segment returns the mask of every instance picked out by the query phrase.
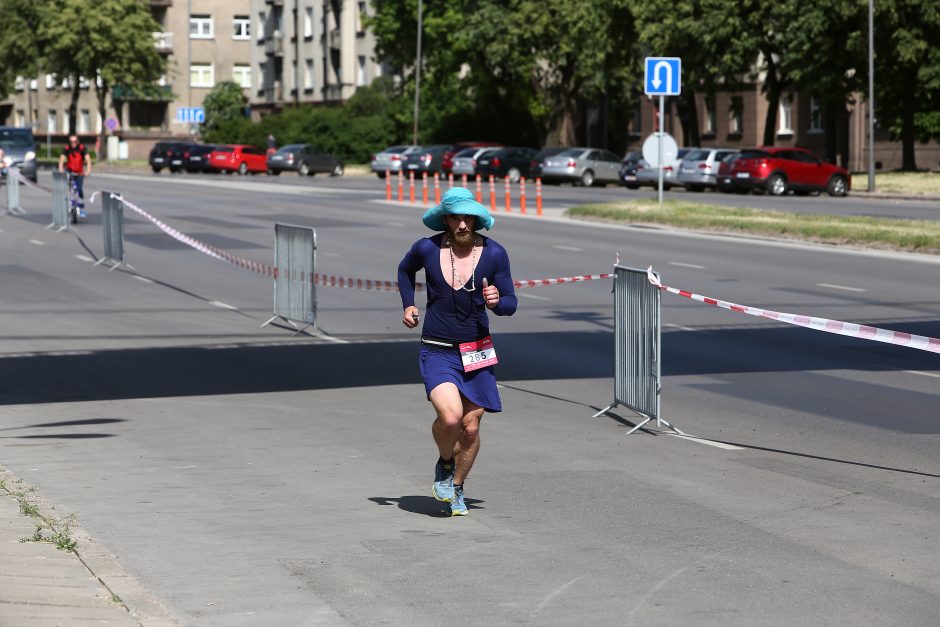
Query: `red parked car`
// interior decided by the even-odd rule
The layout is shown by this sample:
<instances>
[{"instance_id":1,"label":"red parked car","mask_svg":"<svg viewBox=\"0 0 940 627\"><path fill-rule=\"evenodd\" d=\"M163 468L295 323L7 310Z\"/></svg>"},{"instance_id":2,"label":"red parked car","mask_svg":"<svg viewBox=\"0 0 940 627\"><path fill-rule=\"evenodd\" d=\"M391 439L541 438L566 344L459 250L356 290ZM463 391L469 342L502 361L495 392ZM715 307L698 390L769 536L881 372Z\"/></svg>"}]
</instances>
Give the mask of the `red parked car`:
<instances>
[{"instance_id":1,"label":"red parked car","mask_svg":"<svg viewBox=\"0 0 940 627\"><path fill-rule=\"evenodd\" d=\"M746 193L751 190L778 196L786 194L790 190L797 194L826 191L832 196L845 196L850 189L851 179L849 172L841 167L821 161L806 149L786 147L762 147L757 149L743 150L738 157L731 165L730 182L735 191Z\"/></svg>"},{"instance_id":2,"label":"red parked car","mask_svg":"<svg viewBox=\"0 0 940 627\"><path fill-rule=\"evenodd\" d=\"M217 146L209 155L209 164L212 169L230 172L237 172L242 175L249 173L265 173L267 169L267 157L265 151L253 146L239 145Z\"/></svg>"},{"instance_id":3,"label":"red parked car","mask_svg":"<svg viewBox=\"0 0 940 627\"><path fill-rule=\"evenodd\" d=\"M453 159L456 154L467 148L498 147L502 147L502 144L491 142L462 142L449 146L443 153L441 164L441 171L445 174L450 174L453 166Z\"/></svg>"}]
</instances>

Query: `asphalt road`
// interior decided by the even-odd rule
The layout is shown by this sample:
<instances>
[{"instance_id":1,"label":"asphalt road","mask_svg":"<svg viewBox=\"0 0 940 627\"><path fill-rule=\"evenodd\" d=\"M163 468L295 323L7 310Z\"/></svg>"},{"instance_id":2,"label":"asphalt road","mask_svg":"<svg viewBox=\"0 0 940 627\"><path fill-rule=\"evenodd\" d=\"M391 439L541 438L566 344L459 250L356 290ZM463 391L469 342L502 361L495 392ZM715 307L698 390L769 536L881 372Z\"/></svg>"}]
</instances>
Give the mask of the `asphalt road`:
<instances>
[{"instance_id":1,"label":"asphalt road","mask_svg":"<svg viewBox=\"0 0 940 627\"><path fill-rule=\"evenodd\" d=\"M186 624L506 624L860 624L935 625L940 619L940 359L932 354L781 326L664 294L663 411L674 424L708 442L684 440L654 431L625 436L635 417L623 409L601 419L589 417L612 400L612 310L609 282L521 290L518 315L493 321L505 412L484 418L482 454L466 486L473 513L466 519L446 519L428 494L434 455L416 363L415 333L403 329L397 294L321 288L319 295L320 338L294 339L282 328L257 328L271 314L271 281L184 247L128 214L128 259L137 272L90 267L101 249L98 211L72 234L46 232L49 200L35 191L23 191L26 218L0 218L0 315L5 333L0 341L0 461L63 510L77 512L82 525ZM541 278L608 271L617 253L631 267L653 265L670 285L745 304L940 336L940 296L937 259L500 215L492 235L510 250L515 279ZM388 280L407 247L424 233L418 208L385 204L375 181L217 178L169 182L168 177L97 177L87 187L115 190L189 235L255 261L270 263L274 221L316 226L321 272ZM854 199L813 199L849 211L882 211ZM560 188L546 193L546 205L563 205L565 195L596 191Z\"/></svg>"}]
</instances>

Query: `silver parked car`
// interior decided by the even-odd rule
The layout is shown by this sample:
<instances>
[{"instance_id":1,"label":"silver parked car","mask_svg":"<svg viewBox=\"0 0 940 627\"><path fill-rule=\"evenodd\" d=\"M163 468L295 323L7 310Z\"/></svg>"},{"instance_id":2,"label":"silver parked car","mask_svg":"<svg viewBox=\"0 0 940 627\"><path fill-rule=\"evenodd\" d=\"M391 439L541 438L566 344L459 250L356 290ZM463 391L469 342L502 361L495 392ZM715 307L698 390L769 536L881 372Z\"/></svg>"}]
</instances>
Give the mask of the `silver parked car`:
<instances>
[{"instance_id":1,"label":"silver parked car","mask_svg":"<svg viewBox=\"0 0 940 627\"><path fill-rule=\"evenodd\" d=\"M739 149L711 148L703 148L692 151L685 155L679 168L678 179L688 190L697 192L709 188L715 189L717 185L717 177L720 165L725 158L738 153Z\"/></svg>"},{"instance_id":2,"label":"silver parked car","mask_svg":"<svg viewBox=\"0 0 940 627\"><path fill-rule=\"evenodd\" d=\"M697 148L679 148L676 159L671 163L664 164L663 173L663 189L668 191L671 187L683 185L678 179L678 171L685 156ZM658 187L658 166L648 164L644 158L640 163L638 168L636 184L639 186L647 186Z\"/></svg>"},{"instance_id":3,"label":"silver parked car","mask_svg":"<svg viewBox=\"0 0 940 627\"><path fill-rule=\"evenodd\" d=\"M371 170L380 178L385 178L386 171L392 174L396 174L401 170L402 160L402 156L420 150L419 146L398 145L389 147L382 151L373 155L371 163Z\"/></svg>"},{"instance_id":4,"label":"silver parked car","mask_svg":"<svg viewBox=\"0 0 940 627\"><path fill-rule=\"evenodd\" d=\"M476 173L476 160L488 151L498 150L494 147L474 147L464 149L456 154L453 159L452 171L455 176L459 176L463 175L472 176Z\"/></svg>"},{"instance_id":5,"label":"silver parked car","mask_svg":"<svg viewBox=\"0 0 940 627\"><path fill-rule=\"evenodd\" d=\"M619 183L619 175L620 159L613 153L607 150L591 148L569 148L544 160L541 175L542 181L548 183L569 182L588 187L597 184Z\"/></svg>"}]
</instances>

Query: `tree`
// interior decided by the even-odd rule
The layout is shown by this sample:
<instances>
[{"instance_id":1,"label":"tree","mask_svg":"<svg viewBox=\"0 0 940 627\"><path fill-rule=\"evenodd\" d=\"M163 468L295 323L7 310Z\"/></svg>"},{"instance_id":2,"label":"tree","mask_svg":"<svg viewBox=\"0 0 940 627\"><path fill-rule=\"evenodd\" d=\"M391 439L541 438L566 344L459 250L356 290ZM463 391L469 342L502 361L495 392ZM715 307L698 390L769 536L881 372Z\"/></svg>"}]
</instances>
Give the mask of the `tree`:
<instances>
[{"instance_id":1,"label":"tree","mask_svg":"<svg viewBox=\"0 0 940 627\"><path fill-rule=\"evenodd\" d=\"M70 110L70 126L74 128L80 76L94 83L101 120L106 118L107 98L113 87L120 86L129 92L146 94L165 71L166 63L154 46L152 33L161 29L152 17L148 5L137 0L60 0L45 10L40 36L49 48L49 70L58 76L69 78L73 89ZM105 129L102 124L101 141L101 153L106 157Z\"/></svg>"},{"instance_id":2,"label":"tree","mask_svg":"<svg viewBox=\"0 0 940 627\"><path fill-rule=\"evenodd\" d=\"M27 79L38 74L45 55L44 44L38 35L43 15L40 4L32 0L0 0L0 40L0 50L2 50L2 63L0 63L0 99L4 98L12 92L16 76L21 76Z\"/></svg>"},{"instance_id":3,"label":"tree","mask_svg":"<svg viewBox=\"0 0 940 627\"><path fill-rule=\"evenodd\" d=\"M249 102L244 95L243 88L233 81L224 81L215 85L204 101L205 119L201 133L210 134L231 121L246 118L246 108Z\"/></svg>"}]
</instances>

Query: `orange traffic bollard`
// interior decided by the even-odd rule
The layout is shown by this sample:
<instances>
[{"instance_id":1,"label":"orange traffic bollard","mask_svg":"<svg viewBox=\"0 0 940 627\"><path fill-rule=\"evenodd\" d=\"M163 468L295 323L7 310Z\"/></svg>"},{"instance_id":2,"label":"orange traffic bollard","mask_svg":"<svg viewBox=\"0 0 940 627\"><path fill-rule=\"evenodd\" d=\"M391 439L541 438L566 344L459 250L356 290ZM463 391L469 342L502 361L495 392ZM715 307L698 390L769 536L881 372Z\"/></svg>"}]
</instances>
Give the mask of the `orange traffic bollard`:
<instances>
[{"instance_id":1,"label":"orange traffic bollard","mask_svg":"<svg viewBox=\"0 0 940 627\"><path fill-rule=\"evenodd\" d=\"M511 211L511 196L510 185L511 183L509 177L505 177L505 210L507 213Z\"/></svg>"},{"instance_id":2,"label":"orange traffic bollard","mask_svg":"<svg viewBox=\"0 0 940 627\"><path fill-rule=\"evenodd\" d=\"M415 192L414 175L413 171L409 173L409 193L410 203L413 204L415 203Z\"/></svg>"},{"instance_id":3,"label":"orange traffic bollard","mask_svg":"<svg viewBox=\"0 0 940 627\"><path fill-rule=\"evenodd\" d=\"M526 185L525 178L521 176L520 181L520 206L521 214L526 214Z\"/></svg>"},{"instance_id":4,"label":"orange traffic bollard","mask_svg":"<svg viewBox=\"0 0 940 627\"><path fill-rule=\"evenodd\" d=\"M426 171L422 173L422 195L423 203L426 207L428 204L428 175Z\"/></svg>"},{"instance_id":5,"label":"orange traffic bollard","mask_svg":"<svg viewBox=\"0 0 940 627\"><path fill-rule=\"evenodd\" d=\"M536 178L536 204L537 216L541 217L543 214L542 199L542 195L541 178Z\"/></svg>"},{"instance_id":6,"label":"orange traffic bollard","mask_svg":"<svg viewBox=\"0 0 940 627\"><path fill-rule=\"evenodd\" d=\"M448 174L448 189L452 189L454 185L454 176L452 172Z\"/></svg>"},{"instance_id":7,"label":"orange traffic bollard","mask_svg":"<svg viewBox=\"0 0 940 627\"><path fill-rule=\"evenodd\" d=\"M497 211L496 204L495 177L494 175L490 175L489 178L490 212L494 213Z\"/></svg>"},{"instance_id":8,"label":"orange traffic bollard","mask_svg":"<svg viewBox=\"0 0 940 627\"><path fill-rule=\"evenodd\" d=\"M466 188L468 184L467 178L467 174L462 174L461 177L461 183L462 187Z\"/></svg>"},{"instance_id":9,"label":"orange traffic bollard","mask_svg":"<svg viewBox=\"0 0 940 627\"><path fill-rule=\"evenodd\" d=\"M482 204L482 179L480 174L476 174L476 201Z\"/></svg>"},{"instance_id":10,"label":"orange traffic bollard","mask_svg":"<svg viewBox=\"0 0 940 627\"><path fill-rule=\"evenodd\" d=\"M390 175L390 171L387 169L385 170L386 192L386 201L392 201L392 192Z\"/></svg>"},{"instance_id":11,"label":"orange traffic bollard","mask_svg":"<svg viewBox=\"0 0 940 627\"><path fill-rule=\"evenodd\" d=\"M437 171L434 175L434 183L435 205L440 204L441 200L440 175Z\"/></svg>"},{"instance_id":12,"label":"orange traffic bollard","mask_svg":"<svg viewBox=\"0 0 940 627\"><path fill-rule=\"evenodd\" d=\"M403 193L403 174L400 169L398 172L398 202L403 202L404 198Z\"/></svg>"}]
</instances>

